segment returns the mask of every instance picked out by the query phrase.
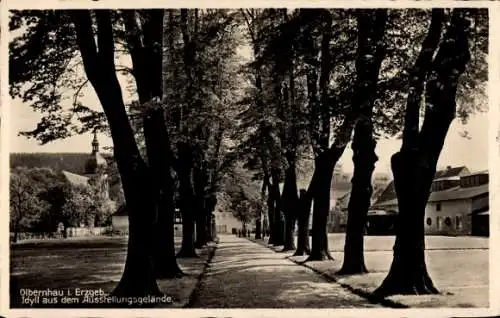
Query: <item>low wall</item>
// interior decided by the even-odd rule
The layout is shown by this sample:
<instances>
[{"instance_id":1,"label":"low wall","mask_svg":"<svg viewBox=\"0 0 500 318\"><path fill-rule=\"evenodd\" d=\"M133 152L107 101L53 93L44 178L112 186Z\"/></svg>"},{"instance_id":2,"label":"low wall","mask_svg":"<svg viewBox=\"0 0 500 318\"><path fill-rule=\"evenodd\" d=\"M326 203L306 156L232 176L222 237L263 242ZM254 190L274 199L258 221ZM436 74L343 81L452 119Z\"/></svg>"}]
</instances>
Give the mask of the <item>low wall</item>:
<instances>
[{"instance_id":1,"label":"low wall","mask_svg":"<svg viewBox=\"0 0 500 318\"><path fill-rule=\"evenodd\" d=\"M92 236L99 236L108 234L112 231L110 227L96 227L90 228L82 227L78 228L70 227L71 228L66 228L66 233L67 237L71 237Z\"/></svg>"},{"instance_id":2,"label":"low wall","mask_svg":"<svg viewBox=\"0 0 500 318\"><path fill-rule=\"evenodd\" d=\"M112 227L108 227L80 228L71 227L65 229L66 237L76 237L95 236L99 236L110 235L112 231ZM51 239L64 238L64 235L60 232L19 232L17 236L17 240L20 241L38 239ZM13 241L14 235L13 231L10 234L10 240Z\"/></svg>"}]
</instances>

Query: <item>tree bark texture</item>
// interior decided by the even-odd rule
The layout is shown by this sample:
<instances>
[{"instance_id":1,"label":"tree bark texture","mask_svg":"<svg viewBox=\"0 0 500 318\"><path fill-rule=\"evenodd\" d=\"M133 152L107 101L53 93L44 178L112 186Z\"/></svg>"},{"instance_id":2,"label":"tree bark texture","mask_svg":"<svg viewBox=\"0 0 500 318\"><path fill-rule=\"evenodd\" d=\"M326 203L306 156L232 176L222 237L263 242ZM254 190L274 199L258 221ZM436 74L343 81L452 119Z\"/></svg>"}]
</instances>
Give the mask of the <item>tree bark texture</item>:
<instances>
[{"instance_id":1,"label":"tree bark texture","mask_svg":"<svg viewBox=\"0 0 500 318\"><path fill-rule=\"evenodd\" d=\"M206 172L202 161L202 164L198 163L199 166L195 167L194 172L194 187L196 200L196 204L197 208L195 212L196 222L196 235L195 248L201 248L208 242L207 237L208 216L207 211L205 207L205 198L206 194L205 191L207 179Z\"/></svg>"},{"instance_id":2,"label":"tree bark texture","mask_svg":"<svg viewBox=\"0 0 500 318\"><path fill-rule=\"evenodd\" d=\"M169 278L181 276L182 272L179 267L175 257L174 228L174 190L173 181L170 170L172 165L171 159L172 155L169 135L166 127L164 109L159 105L148 105L154 99L159 103L163 96L162 74L163 64L162 48L159 44L165 42L163 38L164 19L163 10L152 10L147 12L142 26L138 26L136 10L124 10L123 15L127 33L127 40L132 60L137 89L140 103L145 107L143 114L143 123L144 133L147 150L148 163L151 170L151 180L154 190L153 195L157 210L155 249L155 271L158 278ZM143 39L139 36L141 28L143 32Z\"/></svg>"},{"instance_id":3,"label":"tree bark texture","mask_svg":"<svg viewBox=\"0 0 500 318\"><path fill-rule=\"evenodd\" d=\"M371 204L372 186L372 175L375 168L375 164L378 159L375 153L376 141L373 136L373 123L372 114L375 101L377 97L377 84L381 66L385 53L383 41L388 10L382 9L375 10L363 10L358 15L358 57L356 63L356 90L353 108L359 111L360 116L355 126L352 146L354 169L350 199L348 205L348 214L343 265L339 273L346 274L366 273L367 271L364 261L364 231L368 210Z\"/></svg>"},{"instance_id":4,"label":"tree bark texture","mask_svg":"<svg viewBox=\"0 0 500 318\"><path fill-rule=\"evenodd\" d=\"M464 73L466 66L470 59L469 47L470 23L467 17L468 9L453 9L450 24L430 65L425 88L425 97L426 111L421 129L407 146L402 148L398 153L394 154L391 161L399 209L393 260L389 273L380 286L374 293L381 296L386 296L396 294L434 294L438 292L429 275L425 261L425 240L424 223L425 209L430 193L430 188L436 171L436 167L449 127L456 113L456 91L460 76ZM407 107L407 111L419 111L418 107Z\"/></svg>"},{"instance_id":5,"label":"tree bark texture","mask_svg":"<svg viewBox=\"0 0 500 318\"><path fill-rule=\"evenodd\" d=\"M314 184L313 197L314 203L313 208L312 237L311 252L306 261L313 261L329 259L333 259L328 250L328 243L326 227L328 215L330 207L330 195L331 183L334 167L339 158L334 158L330 151L325 151L316 158L315 163L315 170L317 170L316 179L312 181Z\"/></svg>"},{"instance_id":6,"label":"tree bark texture","mask_svg":"<svg viewBox=\"0 0 500 318\"><path fill-rule=\"evenodd\" d=\"M359 274L368 272L365 265L364 258L364 231L366 224L368 210L371 204L371 196L373 190L371 180L377 158L375 151L376 142L372 135L372 124L359 121L356 126L352 145L354 156L353 155L354 169L351 192L348 205L348 214L343 264L339 274Z\"/></svg>"},{"instance_id":7,"label":"tree bark texture","mask_svg":"<svg viewBox=\"0 0 500 318\"><path fill-rule=\"evenodd\" d=\"M289 166L285 172L285 183L283 187L283 208L285 219L284 246L283 251L295 250L294 233L295 229L295 225L297 217L297 210L299 206L298 190L297 185L297 178L295 170L295 164L293 160L289 162Z\"/></svg>"},{"instance_id":8,"label":"tree bark texture","mask_svg":"<svg viewBox=\"0 0 500 318\"><path fill-rule=\"evenodd\" d=\"M180 209L182 217L182 226L183 231L181 248L177 254L177 257L198 257L195 248L195 212L198 207L196 204L193 182L193 155L191 147L185 142L179 142L178 147L179 162L178 163L179 187L180 205Z\"/></svg>"},{"instance_id":9,"label":"tree bark texture","mask_svg":"<svg viewBox=\"0 0 500 318\"><path fill-rule=\"evenodd\" d=\"M282 200L280 191L279 186L280 173L279 169L275 168L271 168L271 178L272 196L274 203L274 209L273 213L274 221L273 219L274 229L271 230L274 232L274 237L273 246L284 246L284 225L282 213Z\"/></svg>"},{"instance_id":10,"label":"tree bark texture","mask_svg":"<svg viewBox=\"0 0 500 318\"><path fill-rule=\"evenodd\" d=\"M85 71L89 80L94 88L108 120L114 145L114 155L121 178L129 215L129 235L127 255L124 272L112 295L121 296L136 296L161 295L157 285L153 267L154 253L152 245L156 219L156 208L152 198L149 177L149 172L139 152L126 112L120 85L117 78L114 62L114 45L110 10L98 10L95 14L97 26L97 44L92 29L92 20L90 11L84 10L69 11L76 29L77 43L80 49Z\"/></svg>"},{"instance_id":11,"label":"tree bark texture","mask_svg":"<svg viewBox=\"0 0 500 318\"><path fill-rule=\"evenodd\" d=\"M297 244L297 248L293 256L302 256L310 253L309 234L309 220L312 200L307 197L307 193L305 189L300 189L300 195L298 209L298 215L297 219L298 223Z\"/></svg>"}]
</instances>

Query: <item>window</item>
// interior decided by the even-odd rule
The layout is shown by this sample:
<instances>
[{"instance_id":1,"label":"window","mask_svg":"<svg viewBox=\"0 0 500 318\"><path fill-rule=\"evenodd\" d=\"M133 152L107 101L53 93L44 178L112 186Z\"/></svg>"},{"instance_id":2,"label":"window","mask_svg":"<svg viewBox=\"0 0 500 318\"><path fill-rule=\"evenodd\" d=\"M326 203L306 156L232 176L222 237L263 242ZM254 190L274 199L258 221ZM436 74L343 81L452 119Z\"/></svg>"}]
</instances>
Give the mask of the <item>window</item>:
<instances>
[{"instance_id":1,"label":"window","mask_svg":"<svg viewBox=\"0 0 500 318\"><path fill-rule=\"evenodd\" d=\"M441 211L441 203L437 203L436 206L436 211Z\"/></svg>"},{"instance_id":2,"label":"window","mask_svg":"<svg viewBox=\"0 0 500 318\"><path fill-rule=\"evenodd\" d=\"M461 230L463 229L463 225L462 218L461 216L456 216L455 221L456 230Z\"/></svg>"},{"instance_id":3,"label":"window","mask_svg":"<svg viewBox=\"0 0 500 318\"><path fill-rule=\"evenodd\" d=\"M441 183L440 181L436 181L434 184L434 191L439 191L441 188Z\"/></svg>"},{"instance_id":4,"label":"window","mask_svg":"<svg viewBox=\"0 0 500 318\"><path fill-rule=\"evenodd\" d=\"M174 213L175 219L174 218L174 223L181 223L182 221L182 216L180 210L181 209L176 208Z\"/></svg>"},{"instance_id":5,"label":"window","mask_svg":"<svg viewBox=\"0 0 500 318\"><path fill-rule=\"evenodd\" d=\"M451 218L450 217L446 217L445 220L445 224L446 226L450 226L452 223Z\"/></svg>"},{"instance_id":6,"label":"window","mask_svg":"<svg viewBox=\"0 0 500 318\"><path fill-rule=\"evenodd\" d=\"M426 222L428 226L431 226L432 224L432 220L429 216L429 218L427 218Z\"/></svg>"},{"instance_id":7,"label":"window","mask_svg":"<svg viewBox=\"0 0 500 318\"><path fill-rule=\"evenodd\" d=\"M441 218L439 217L436 218L437 230L440 230L441 228Z\"/></svg>"}]
</instances>

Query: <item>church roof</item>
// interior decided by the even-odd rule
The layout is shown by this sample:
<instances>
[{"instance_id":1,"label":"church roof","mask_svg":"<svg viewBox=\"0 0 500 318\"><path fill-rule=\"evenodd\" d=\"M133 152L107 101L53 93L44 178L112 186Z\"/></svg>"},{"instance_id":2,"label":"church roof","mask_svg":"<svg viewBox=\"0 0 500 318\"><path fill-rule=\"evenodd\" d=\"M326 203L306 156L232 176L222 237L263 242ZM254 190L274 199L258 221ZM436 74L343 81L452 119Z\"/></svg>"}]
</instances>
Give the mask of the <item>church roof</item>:
<instances>
[{"instance_id":1,"label":"church roof","mask_svg":"<svg viewBox=\"0 0 500 318\"><path fill-rule=\"evenodd\" d=\"M87 186L88 184L89 178L81 175L76 174L66 171L62 171L63 174L70 183L74 185L80 185Z\"/></svg>"}]
</instances>

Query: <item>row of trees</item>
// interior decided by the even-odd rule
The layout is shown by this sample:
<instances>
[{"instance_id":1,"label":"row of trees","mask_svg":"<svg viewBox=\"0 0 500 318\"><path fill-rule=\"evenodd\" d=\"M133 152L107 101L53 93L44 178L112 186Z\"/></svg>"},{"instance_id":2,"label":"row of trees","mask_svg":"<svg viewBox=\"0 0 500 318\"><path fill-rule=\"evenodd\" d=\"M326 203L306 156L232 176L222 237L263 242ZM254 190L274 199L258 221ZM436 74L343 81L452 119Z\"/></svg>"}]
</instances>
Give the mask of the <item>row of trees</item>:
<instances>
[{"instance_id":1,"label":"row of trees","mask_svg":"<svg viewBox=\"0 0 500 318\"><path fill-rule=\"evenodd\" d=\"M378 291L382 294L435 292L425 267L423 237L423 213L430 185L449 125L456 113L465 118L479 104L463 102L458 107L455 100L473 101L480 98L486 77L487 13L476 9L395 10L264 9L212 10L155 10L100 10L16 11L11 13L10 30L25 28L23 34L10 43L10 93L45 114L35 130L23 134L46 142L96 128L110 132L114 145L114 157L118 167L129 212L129 244L124 273L113 294L130 296L159 295L156 279L183 275L175 258L196 256L195 247L201 247L213 237L210 221L220 193L231 196L233 211L253 212L258 218L266 205L271 231L270 243L293 249L293 228L299 223L298 253L309 253L308 261L329 258L326 230L332 174L339 159L352 138L354 170L343 273L365 272L363 257L363 230L371 194L371 178L377 158L375 152L376 139L382 134L394 135L403 127L403 146L392 161L400 209L400 225L394 252L394 262L387 280ZM174 201L178 203L183 219L182 249L175 255L173 232ZM81 87L89 84L93 87L104 113L78 102ZM309 187L298 195L297 170L311 161L314 165ZM130 103L125 101L119 76L130 79L136 99ZM307 222L312 205L313 209L312 246L307 246ZM255 184L247 178L261 181L260 193L247 190ZM121 65L123 56L130 57L131 65ZM84 69L85 77L74 70ZM64 108L65 98L72 107ZM68 88L76 94L66 96ZM475 67L468 67L471 57ZM420 109L425 102L425 115ZM196 222L196 242L193 234Z\"/></svg>"},{"instance_id":2,"label":"row of trees","mask_svg":"<svg viewBox=\"0 0 500 318\"><path fill-rule=\"evenodd\" d=\"M45 142L95 128L109 131L113 139L114 153L129 213L129 242L124 274L113 295L160 295L155 278L168 278L183 275L176 261L173 233L174 201L182 212L183 236L182 245L177 257L196 257L195 247L201 247L212 238L211 215L217 202L216 194L222 183L222 173L235 158L234 153L228 153L227 135L233 119L231 107L238 91L239 76L236 50L239 39L237 15L227 10L156 10L30 11L13 12L11 19L11 30L27 27L26 32L11 43L11 94L31 102L32 107L43 111L47 115L33 132L24 133ZM95 110L79 102L78 97L82 86L92 85L105 113ZM134 85L132 91L137 99L127 105L118 79L124 72ZM131 59L131 65L119 66L119 57L114 55L125 55ZM62 105L66 98L72 106L69 117ZM61 87L73 89L74 96L65 96ZM80 124L69 124L77 114ZM85 76L71 70L83 68ZM196 242L193 234L196 222ZM24 83L36 83L26 87Z\"/></svg>"},{"instance_id":3,"label":"row of trees","mask_svg":"<svg viewBox=\"0 0 500 318\"><path fill-rule=\"evenodd\" d=\"M326 229L333 170L348 144L352 141L354 169L351 194L348 207L348 220L343 264L340 274L367 273L363 255L363 234L372 191L372 176L377 158L375 151L377 137L381 135L396 135L402 139L401 149L391 158L391 163L399 206L398 232L394 250L394 260L388 276L375 293L382 296L398 293L421 294L437 292L426 270L424 254L424 213L436 167L450 124L457 114L464 120L484 103L483 89L486 80L487 20L485 11L433 9L431 13L418 10L293 10L243 10L250 31L255 57L253 68L255 73L254 102L244 115L252 132L246 144L254 170L258 166L268 193L268 207L271 230L270 244L284 246L284 250L293 249L293 230L298 219L299 237L296 255L310 254L306 261L331 258L328 251ZM297 198L296 163L312 151L314 170L308 189L301 192L301 201ZM312 245L308 247L307 230L311 202L313 204ZM278 191L280 181L284 181L283 192Z\"/></svg>"},{"instance_id":4,"label":"row of trees","mask_svg":"<svg viewBox=\"0 0 500 318\"><path fill-rule=\"evenodd\" d=\"M10 174L10 228L14 235L13 239L16 243L19 232L33 232L51 235L58 231L61 223L65 228L69 227L92 226L103 226L109 224L110 216L114 206L103 195L97 187L71 184L62 174L47 168L30 168L19 167L12 170Z\"/></svg>"}]
</instances>

